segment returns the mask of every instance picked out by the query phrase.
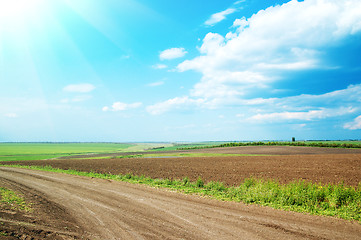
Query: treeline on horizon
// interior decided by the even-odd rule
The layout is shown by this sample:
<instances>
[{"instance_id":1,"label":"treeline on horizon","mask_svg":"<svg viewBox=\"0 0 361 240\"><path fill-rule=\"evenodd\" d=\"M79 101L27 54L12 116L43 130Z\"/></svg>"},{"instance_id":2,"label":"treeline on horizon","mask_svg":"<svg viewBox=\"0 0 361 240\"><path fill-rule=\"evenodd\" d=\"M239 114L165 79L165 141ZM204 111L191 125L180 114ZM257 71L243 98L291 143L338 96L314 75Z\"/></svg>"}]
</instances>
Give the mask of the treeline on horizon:
<instances>
[{"instance_id":1,"label":"treeline on horizon","mask_svg":"<svg viewBox=\"0 0 361 240\"><path fill-rule=\"evenodd\" d=\"M260 146L264 145L275 146L297 146L316 147L337 148L361 148L361 143L345 143L339 142L341 143L329 142L288 142L270 141L268 142L259 141L255 142L232 142L216 145L199 146L185 147L180 147L176 149L178 150L199 149L211 148L222 147L226 147L247 146Z\"/></svg>"}]
</instances>

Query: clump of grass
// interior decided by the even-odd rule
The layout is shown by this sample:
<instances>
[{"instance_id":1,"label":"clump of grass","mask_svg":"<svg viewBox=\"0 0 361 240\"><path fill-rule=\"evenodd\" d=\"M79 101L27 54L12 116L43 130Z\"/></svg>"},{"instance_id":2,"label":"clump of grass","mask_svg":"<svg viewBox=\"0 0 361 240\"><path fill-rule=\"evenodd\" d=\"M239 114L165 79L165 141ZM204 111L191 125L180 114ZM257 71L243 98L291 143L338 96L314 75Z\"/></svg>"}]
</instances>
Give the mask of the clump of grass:
<instances>
[{"instance_id":1,"label":"clump of grass","mask_svg":"<svg viewBox=\"0 0 361 240\"><path fill-rule=\"evenodd\" d=\"M184 177L183 180L183 185L185 186L189 184L190 182L189 178L188 177Z\"/></svg>"},{"instance_id":2,"label":"clump of grass","mask_svg":"<svg viewBox=\"0 0 361 240\"><path fill-rule=\"evenodd\" d=\"M205 187L204 186L204 183L202 179L200 178L202 177L199 177L196 182L196 187L201 188Z\"/></svg>"},{"instance_id":3,"label":"clump of grass","mask_svg":"<svg viewBox=\"0 0 361 240\"><path fill-rule=\"evenodd\" d=\"M226 201L232 201L243 202L247 204L258 204L275 208L309 213L319 215L336 216L344 219L361 221L361 184L357 187L347 186L342 183L336 185L332 184L324 185L300 180L285 184L281 184L274 180L268 180L253 178L247 178L238 186L227 187L223 183L210 181L206 185L203 180L199 177L195 182L191 182L187 176L183 180L155 179L143 176L136 176L132 174L119 175L103 174L91 172L80 172L75 170L71 170L56 169L49 166L42 167L36 166L31 166L9 165L11 166L41 170L66 173L76 175L130 182L131 183L145 184L156 187L163 187L187 193L195 193Z\"/></svg>"},{"instance_id":4,"label":"clump of grass","mask_svg":"<svg viewBox=\"0 0 361 240\"><path fill-rule=\"evenodd\" d=\"M25 202L24 198L17 194L13 191L9 189L1 187L0 188L0 204L9 207L14 210L19 210L30 211L31 209L29 205Z\"/></svg>"}]
</instances>

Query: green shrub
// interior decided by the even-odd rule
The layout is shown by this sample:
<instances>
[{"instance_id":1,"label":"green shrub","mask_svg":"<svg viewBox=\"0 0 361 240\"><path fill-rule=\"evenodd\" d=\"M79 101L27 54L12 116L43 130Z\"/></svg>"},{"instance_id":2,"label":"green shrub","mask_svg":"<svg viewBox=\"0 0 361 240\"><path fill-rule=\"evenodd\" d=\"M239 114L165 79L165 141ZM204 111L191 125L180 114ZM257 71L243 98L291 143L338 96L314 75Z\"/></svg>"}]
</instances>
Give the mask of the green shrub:
<instances>
[{"instance_id":1,"label":"green shrub","mask_svg":"<svg viewBox=\"0 0 361 240\"><path fill-rule=\"evenodd\" d=\"M203 188L204 186L204 181L200 178L202 177L199 177L196 182L196 186L200 188Z\"/></svg>"},{"instance_id":2,"label":"green shrub","mask_svg":"<svg viewBox=\"0 0 361 240\"><path fill-rule=\"evenodd\" d=\"M226 191L226 188L223 183L219 182L216 182L210 181L205 187L210 190L219 191Z\"/></svg>"},{"instance_id":3,"label":"green shrub","mask_svg":"<svg viewBox=\"0 0 361 240\"><path fill-rule=\"evenodd\" d=\"M184 186L188 185L189 183L190 182L188 177L184 177L182 182Z\"/></svg>"}]
</instances>

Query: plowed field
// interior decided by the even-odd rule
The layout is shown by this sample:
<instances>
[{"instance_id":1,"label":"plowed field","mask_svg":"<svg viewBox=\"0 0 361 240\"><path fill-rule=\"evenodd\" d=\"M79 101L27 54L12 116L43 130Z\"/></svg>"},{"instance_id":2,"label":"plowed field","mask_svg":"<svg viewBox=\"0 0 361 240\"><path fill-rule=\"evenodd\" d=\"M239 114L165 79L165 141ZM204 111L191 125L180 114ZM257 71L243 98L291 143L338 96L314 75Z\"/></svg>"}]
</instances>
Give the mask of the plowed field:
<instances>
[{"instance_id":1,"label":"plowed field","mask_svg":"<svg viewBox=\"0 0 361 240\"><path fill-rule=\"evenodd\" d=\"M82 171L92 171L100 173L124 174L131 173L137 175L143 175L155 178L160 178L181 179L187 176L193 181L200 177L206 182L211 181L220 181L228 185L237 185L245 178L252 176L257 177L276 179L283 183L299 179L326 184L343 182L348 185L357 186L361 179L361 149L343 149L296 147L260 146L258 147L242 147L193 150L191 152L219 153L248 154L268 154L268 156L232 156L210 157L190 157L134 158L115 158L114 154L110 159L68 159L14 162L18 164L43 166L48 165L58 168L67 169L74 169Z\"/></svg>"}]
</instances>

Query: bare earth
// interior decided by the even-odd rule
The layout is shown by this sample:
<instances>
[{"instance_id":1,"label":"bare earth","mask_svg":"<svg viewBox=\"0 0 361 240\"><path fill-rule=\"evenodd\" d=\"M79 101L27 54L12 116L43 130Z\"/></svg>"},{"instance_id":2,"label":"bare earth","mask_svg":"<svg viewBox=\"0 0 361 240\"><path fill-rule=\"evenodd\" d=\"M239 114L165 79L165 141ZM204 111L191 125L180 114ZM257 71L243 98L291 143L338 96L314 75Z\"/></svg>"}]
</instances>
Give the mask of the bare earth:
<instances>
[{"instance_id":1,"label":"bare earth","mask_svg":"<svg viewBox=\"0 0 361 240\"><path fill-rule=\"evenodd\" d=\"M56 226L46 227L49 234L49 239L87 238L92 239L360 239L361 233L361 227L359 223L346 221L328 217L321 217L270 209L265 207L249 206L239 203L221 202L204 198L119 182L115 182L47 172L0 167L0 179L15 189L23 189L47 201L42 204L49 208L53 208L56 213L48 220L56 223ZM44 225L35 223L28 227L44 231ZM46 239L46 235L37 239Z\"/></svg>"},{"instance_id":2,"label":"bare earth","mask_svg":"<svg viewBox=\"0 0 361 240\"><path fill-rule=\"evenodd\" d=\"M361 239L361 224L328 217L321 217L272 209L267 207L249 206L240 203L222 202L201 197L187 195L149 187L118 182L23 169L0 167L0 186L7 187L23 194L33 204L34 212L24 213L8 209L0 209L0 233L5 232L7 236L0 235L0 239ZM144 174L153 177L181 178L188 175L193 180L200 175L205 181L218 180L231 185L239 184L240 180L251 175L278 179L282 182L303 179L323 183L345 181L346 184L357 185L361 180L361 150L340 149L273 147L269 146L195 150L196 151L253 154L268 154L273 156L210 157L192 158L95 159L68 159L26 162L27 165L51 165L55 167L70 168L87 171L92 170L100 172Z\"/></svg>"},{"instance_id":3,"label":"bare earth","mask_svg":"<svg viewBox=\"0 0 361 240\"><path fill-rule=\"evenodd\" d=\"M301 179L325 184L330 183L339 183L343 181L345 184L356 186L361 182L361 149L341 149L323 148L272 146L254 146L249 147L241 147L195 150L191 152L222 153L255 154L267 154L270 156L244 156L210 157L146 158L129 158L89 159L71 159L67 158L58 160L47 160L16 162L11 162L15 164L44 166L49 165L56 168L71 169L88 172L92 171L100 173L125 174L132 173L139 176L144 175L148 177L157 178L182 179L187 176L194 182L200 176L205 182L212 181L220 181L228 185L237 185L245 178L253 176L258 177L276 179L283 183Z\"/></svg>"}]
</instances>

